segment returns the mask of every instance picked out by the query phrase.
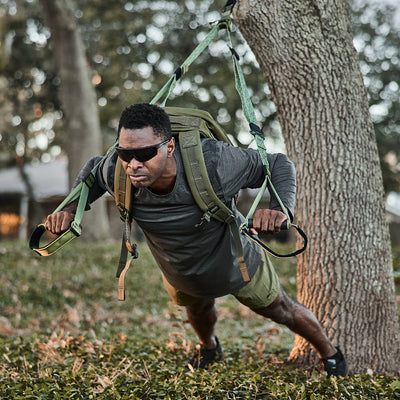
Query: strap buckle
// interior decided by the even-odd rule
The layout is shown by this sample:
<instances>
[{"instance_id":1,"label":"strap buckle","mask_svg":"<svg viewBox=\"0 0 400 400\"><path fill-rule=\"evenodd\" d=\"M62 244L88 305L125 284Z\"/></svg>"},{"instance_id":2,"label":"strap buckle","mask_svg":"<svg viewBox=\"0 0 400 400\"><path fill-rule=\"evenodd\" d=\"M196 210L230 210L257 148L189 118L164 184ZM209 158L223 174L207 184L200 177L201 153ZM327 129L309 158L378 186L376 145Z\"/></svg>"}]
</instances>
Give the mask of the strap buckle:
<instances>
[{"instance_id":1,"label":"strap buckle","mask_svg":"<svg viewBox=\"0 0 400 400\"><path fill-rule=\"evenodd\" d=\"M196 228L202 226L205 222L209 223L211 219L212 216L220 210L220 208L218 205L214 204L204 213L199 223L195 225Z\"/></svg>"}]
</instances>

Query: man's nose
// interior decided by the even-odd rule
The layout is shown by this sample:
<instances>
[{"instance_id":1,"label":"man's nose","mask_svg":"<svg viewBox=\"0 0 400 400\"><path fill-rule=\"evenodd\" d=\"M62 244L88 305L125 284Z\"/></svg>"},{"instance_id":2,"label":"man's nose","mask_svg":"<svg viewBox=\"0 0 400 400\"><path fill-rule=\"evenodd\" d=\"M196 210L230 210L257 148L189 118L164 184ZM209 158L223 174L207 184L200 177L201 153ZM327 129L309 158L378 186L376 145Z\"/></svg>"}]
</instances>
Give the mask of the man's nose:
<instances>
[{"instance_id":1,"label":"man's nose","mask_svg":"<svg viewBox=\"0 0 400 400\"><path fill-rule=\"evenodd\" d=\"M133 170L135 170L143 166L143 162L140 162L134 158L132 158L128 164L128 167Z\"/></svg>"}]
</instances>

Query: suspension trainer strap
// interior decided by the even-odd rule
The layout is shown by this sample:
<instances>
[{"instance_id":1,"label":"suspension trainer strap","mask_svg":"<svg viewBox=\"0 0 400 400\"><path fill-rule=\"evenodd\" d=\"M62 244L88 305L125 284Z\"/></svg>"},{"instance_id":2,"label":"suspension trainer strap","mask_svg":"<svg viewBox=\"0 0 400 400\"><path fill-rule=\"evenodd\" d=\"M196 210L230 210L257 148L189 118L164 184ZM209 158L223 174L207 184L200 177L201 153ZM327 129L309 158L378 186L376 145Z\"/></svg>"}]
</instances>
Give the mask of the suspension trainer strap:
<instances>
[{"instance_id":1,"label":"suspension trainer strap","mask_svg":"<svg viewBox=\"0 0 400 400\"><path fill-rule=\"evenodd\" d=\"M303 252L307 246L307 238L304 232L298 226L291 223L289 213L286 207L283 203L272 182L264 139L260 127L258 126L253 106L239 61L239 56L232 46L230 48L232 55L233 66L235 78L235 85L241 99L243 112L249 124L250 132L254 138L265 169L266 175L265 180L258 193L246 217L245 221L240 227L240 232L246 236L265 250L270 254L277 257L289 257L297 255ZM267 187L267 186L276 198L282 211L287 218L282 225L281 229L289 229L292 225L303 239L303 246L298 250L289 254L279 254L275 252L263 243L257 236L250 233L250 230L255 212ZM228 30L229 40L231 35Z\"/></svg>"},{"instance_id":2,"label":"suspension trainer strap","mask_svg":"<svg viewBox=\"0 0 400 400\"><path fill-rule=\"evenodd\" d=\"M176 86L176 82L187 72L189 67L208 46L218 33L222 29L230 29L232 23L230 17L230 10L226 10L222 13L222 17L206 36L198 45L187 58L176 70L167 82L160 90L150 102L150 104L154 104L159 102L162 107L165 106L166 102Z\"/></svg>"},{"instance_id":3,"label":"suspension trainer strap","mask_svg":"<svg viewBox=\"0 0 400 400\"><path fill-rule=\"evenodd\" d=\"M258 126L254 110L242 70L239 63L239 57L236 51L232 48L230 48L232 54L233 66L235 77L235 85L238 93L241 99L243 112L249 124L250 132L254 138L266 172L265 184L262 186L264 191L265 191L267 184L276 197L279 204L283 212L287 217L290 220L289 214L275 189L274 185L272 184L267 153L261 128ZM251 209L247 218L252 218L263 193L261 193L260 197L257 197L255 203Z\"/></svg>"},{"instance_id":4,"label":"suspension trainer strap","mask_svg":"<svg viewBox=\"0 0 400 400\"><path fill-rule=\"evenodd\" d=\"M132 194L132 185L124 170L120 159L118 157L115 169L114 184L114 191L116 204L119 210L124 223L123 228L121 248L120 257L117 269L116 276L119 280L118 285L118 300L123 301L125 300L125 285L124 281L127 272L133 259L138 258L137 245L131 242L131 229L132 217L130 212L131 208ZM130 253L131 257L127 260L128 252Z\"/></svg>"}]
</instances>

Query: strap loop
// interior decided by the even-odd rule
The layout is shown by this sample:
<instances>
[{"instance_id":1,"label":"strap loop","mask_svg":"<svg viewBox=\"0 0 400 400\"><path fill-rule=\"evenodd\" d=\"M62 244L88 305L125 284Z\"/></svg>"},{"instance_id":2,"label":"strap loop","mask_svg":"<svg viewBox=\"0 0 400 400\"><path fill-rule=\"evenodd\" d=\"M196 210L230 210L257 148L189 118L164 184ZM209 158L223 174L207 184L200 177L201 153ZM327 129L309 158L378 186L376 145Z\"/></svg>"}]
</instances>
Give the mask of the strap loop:
<instances>
[{"instance_id":1,"label":"strap loop","mask_svg":"<svg viewBox=\"0 0 400 400\"><path fill-rule=\"evenodd\" d=\"M239 55L233 47L229 47L230 50L232 54L238 61L240 60L240 56Z\"/></svg>"},{"instance_id":2,"label":"strap loop","mask_svg":"<svg viewBox=\"0 0 400 400\"><path fill-rule=\"evenodd\" d=\"M224 6L223 8L223 12L227 12L226 11L229 6L231 6L230 12L232 12L232 10L236 3L236 0L228 0Z\"/></svg>"},{"instance_id":3,"label":"strap loop","mask_svg":"<svg viewBox=\"0 0 400 400\"><path fill-rule=\"evenodd\" d=\"M261 129L257 124L250 122L249 126L252 134L261 136L264 141L264 138Z\"/></svg>"},{"instance_id":4,"label":"strap loop","mask_svg":"<svg viewBox=\"0 0 400 400\"><path fill-rule=\"evenodd\" d=\"M180 67L178 67L175 71L174 73L176 78L176 81L178 81L183 74L182 72L182 68Z\"/></svg>"},{"instance_id":5,"label":"strap loop","mask_svg":"<svg viewBox=\"0 0 400 400\"><path fill-rule=\"evenodd\" d=\"M29 247L33 250L38 254L42 256L48 256L53 254L66 244L72 240L80 235L80 229L78 230L74 227L71 226L68 230L49 243L43 246L40 246L40 242L41 236L45 233L47 229L45 224L39 224L34 230L31 235L29 243Z\"/></svg>"}]
</instances>

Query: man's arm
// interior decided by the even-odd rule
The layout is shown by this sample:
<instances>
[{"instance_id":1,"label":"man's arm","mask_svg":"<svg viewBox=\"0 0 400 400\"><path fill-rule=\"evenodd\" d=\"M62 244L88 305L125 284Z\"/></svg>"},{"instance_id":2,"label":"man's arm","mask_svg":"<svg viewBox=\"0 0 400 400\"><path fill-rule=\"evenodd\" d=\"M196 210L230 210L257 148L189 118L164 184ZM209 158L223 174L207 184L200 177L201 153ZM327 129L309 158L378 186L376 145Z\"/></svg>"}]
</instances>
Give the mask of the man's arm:
<instances>
[{"instance_id":1,"label":"man's arm","mask_svg":"<svg viewBox=\"0 0 400 400\"><path fill-rule=\"evenodd\" d=\"M85 165L79 173L73 185L74 189L80 182L84 181L97 163L102 162L96 172L95 182L90 189L86 206L86 210L90 209L90 204L92 203L104 194L106 190L102 175L103 162L107 157L92 157ZM79 199L77 199L64 207L61 211L49 215L46 220L45 224L47 229L51 232L58 235L68 230L75 217Z\"/></svg>"},{"instance_id":2,"label":"man's arm","mask_svg":"<svg viewBox=\"0 0 400 400\"><path fill-rule=\"evenodd\" d=\"M245 149L232 146L217 141L203 141L203 150L206 162L210 163L207 168L215 193L228 205L231 198L244 188L259 188L265 180L265 170L258 151L253 149ZM296 186L295 168L290 159L285 154L268 154L269 167L271 174L271 181L288 212L291 219L294 213ZM280 231L282 223L287 217L282 211L276 196L271 190L270 209L259 209L254 213L252 233L276 233Z\"/></svg>"},{"instance_id":3,"label":"man's arm","mask_svg":"<svg viewBox=\"0 0 400 400\"><path fill-rule=\"evenodd\" d=\"M293 220L296 190L296 177L294 165L286 155L280 154L275 154L273 155L269 155L271 178L271 180L281 200L287 209L290 219ZM261 233L269 233L271 234L280 232L282 223L287 219L287 216L283 213L278 201L278 200L272 191L270 191L270 209L257 209L253 218L253 227L250 231L254 234Z\"/></svg>"}]
</instances>

